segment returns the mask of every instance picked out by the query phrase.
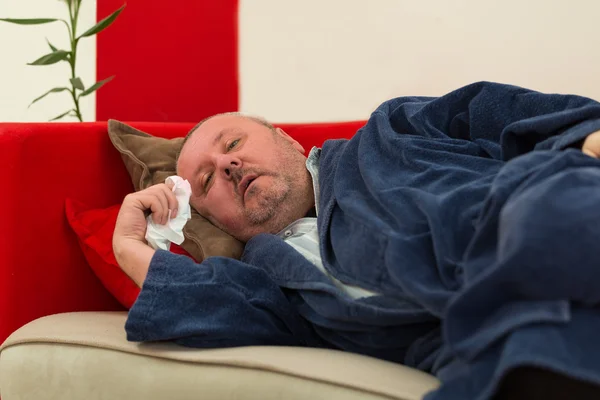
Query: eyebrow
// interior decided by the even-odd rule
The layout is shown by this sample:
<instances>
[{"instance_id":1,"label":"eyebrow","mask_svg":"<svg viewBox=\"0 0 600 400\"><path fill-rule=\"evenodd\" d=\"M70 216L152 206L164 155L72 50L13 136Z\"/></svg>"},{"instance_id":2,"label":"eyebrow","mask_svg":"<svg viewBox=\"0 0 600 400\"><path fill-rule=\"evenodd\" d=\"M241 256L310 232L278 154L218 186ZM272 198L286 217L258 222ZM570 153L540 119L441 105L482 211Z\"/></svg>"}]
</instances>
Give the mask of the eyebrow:
<instances>
[{"instance_id":1,"label":"eyebrow","mask_svg":"<svg viewBox=\"0 0 600 400\"><path fill-rule=\"evenodd\" d=\"M222 139L225 134L227 129L224 129L216 136L212 143L213 147L217 145Z\"/></svg>"},{"instance_id":2,"label":"eyebrow","mask_svg":"<svg viewBox=\"0 0 600 400\"><path fill-rule=\"evenodd\" d=\"M222 139L225 135L238 132L238 130L237 128L233 128L229 127L221 130L218 135L217 135L213 141L213 147L217 145Z\"/></svg>"}]
</instances>

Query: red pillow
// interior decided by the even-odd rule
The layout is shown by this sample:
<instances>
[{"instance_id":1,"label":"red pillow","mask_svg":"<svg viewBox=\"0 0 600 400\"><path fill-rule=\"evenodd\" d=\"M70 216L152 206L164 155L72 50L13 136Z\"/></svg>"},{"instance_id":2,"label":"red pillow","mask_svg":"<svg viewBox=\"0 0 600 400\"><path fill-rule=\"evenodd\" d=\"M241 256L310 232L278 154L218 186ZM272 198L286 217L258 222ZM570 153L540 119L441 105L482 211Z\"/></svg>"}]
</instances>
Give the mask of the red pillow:
<instances>
[{"instance_id":1,"label":"red pillow","mask_svg":"<svg viewBox=\"0 0 600 400\"><path fill-rule=\"evenodd\" d=\"M66 213L68 221L78 238L80 246L91 268L107 290L126 308L130 309L139 294L140 290L137 286L121 269L117 263L112 248L112 238L118 213L120 209L120 204L103 209L93 209L76 200L66 199ZM171 251L178 254L182 254L191 257L184 249L172 243Z\"/></svg>"}]
</instances>

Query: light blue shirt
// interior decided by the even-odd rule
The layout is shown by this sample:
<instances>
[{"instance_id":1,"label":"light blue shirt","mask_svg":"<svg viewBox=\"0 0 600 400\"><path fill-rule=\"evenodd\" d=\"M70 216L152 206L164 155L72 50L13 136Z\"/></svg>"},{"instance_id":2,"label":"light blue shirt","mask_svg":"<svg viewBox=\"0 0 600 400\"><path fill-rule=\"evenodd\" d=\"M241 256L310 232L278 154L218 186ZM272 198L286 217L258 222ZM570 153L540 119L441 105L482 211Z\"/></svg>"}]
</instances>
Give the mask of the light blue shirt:
<instances>
[{"instance_id":1,"label":"light blue shirt","mask_svg":"<svg viewBox=\"0 0 600 400\"><path fill-rule=\"evenodd\" d=\"M336 287L349 296L354 299L362 298L376 295L378 294L352 285L347 285L333 277L330 273L327 272L323 265L320 253L318 229L317 224L317 218L313 217L305 217L294 222L288 226L277 235L301 254L326 276L327 276ZM321 148L313 147L309 154L306 163L306 167L312 178L313 187L315 199L315 206L317 217L319 213L319 200L320 196L319 181L319 163Z\"/></svg>"}]
</instances>

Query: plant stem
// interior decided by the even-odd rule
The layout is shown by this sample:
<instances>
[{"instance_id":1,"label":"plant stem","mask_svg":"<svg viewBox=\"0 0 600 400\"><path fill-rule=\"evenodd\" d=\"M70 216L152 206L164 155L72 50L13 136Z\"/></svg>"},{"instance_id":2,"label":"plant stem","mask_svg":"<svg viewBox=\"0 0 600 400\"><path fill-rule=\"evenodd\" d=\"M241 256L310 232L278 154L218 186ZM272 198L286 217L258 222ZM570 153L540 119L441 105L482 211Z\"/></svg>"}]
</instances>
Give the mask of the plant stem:
<instances>
[{"instance_id":1,"label":"plant stem","mask_svg":"<svg viewBox=\"0 0 600 400\"><path fill-rule=\"evenodd\" d=\"M71 41L71 54L69 59L69 63L71 67L71 76L73 80L76 78L76 70L75 72L77 51L78 40L76 36L77 28L77 23L79 11L78 1L74 1L73 4L74 9L73 10L69 4L69 11L71 22L71 29L72 29L70 37ZM76 89L74 83L71 83L71 90L70 90L75 106L74 110L79 121L83 123L79 102L79 98L76 93Z\"/></svg>"}]
</instances>

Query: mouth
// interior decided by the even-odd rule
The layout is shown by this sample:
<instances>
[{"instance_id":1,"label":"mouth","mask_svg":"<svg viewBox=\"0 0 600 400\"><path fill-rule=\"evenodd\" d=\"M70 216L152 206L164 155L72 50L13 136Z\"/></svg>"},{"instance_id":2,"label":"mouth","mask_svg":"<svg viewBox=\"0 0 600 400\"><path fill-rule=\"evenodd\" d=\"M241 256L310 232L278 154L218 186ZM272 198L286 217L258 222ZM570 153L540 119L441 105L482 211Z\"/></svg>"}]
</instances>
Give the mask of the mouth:
<instances>
[{"instance_id":1,"label":"mouth","mask_svg":"<svg viewBox=\"0 0 600 400\"><path fill-rule=\"evenodd\" d=\"M258 176L252 174L248 174L239 182L238 187L238 192L243 199L248 188L252 183Z\"/></svg>"}]
</instances>

